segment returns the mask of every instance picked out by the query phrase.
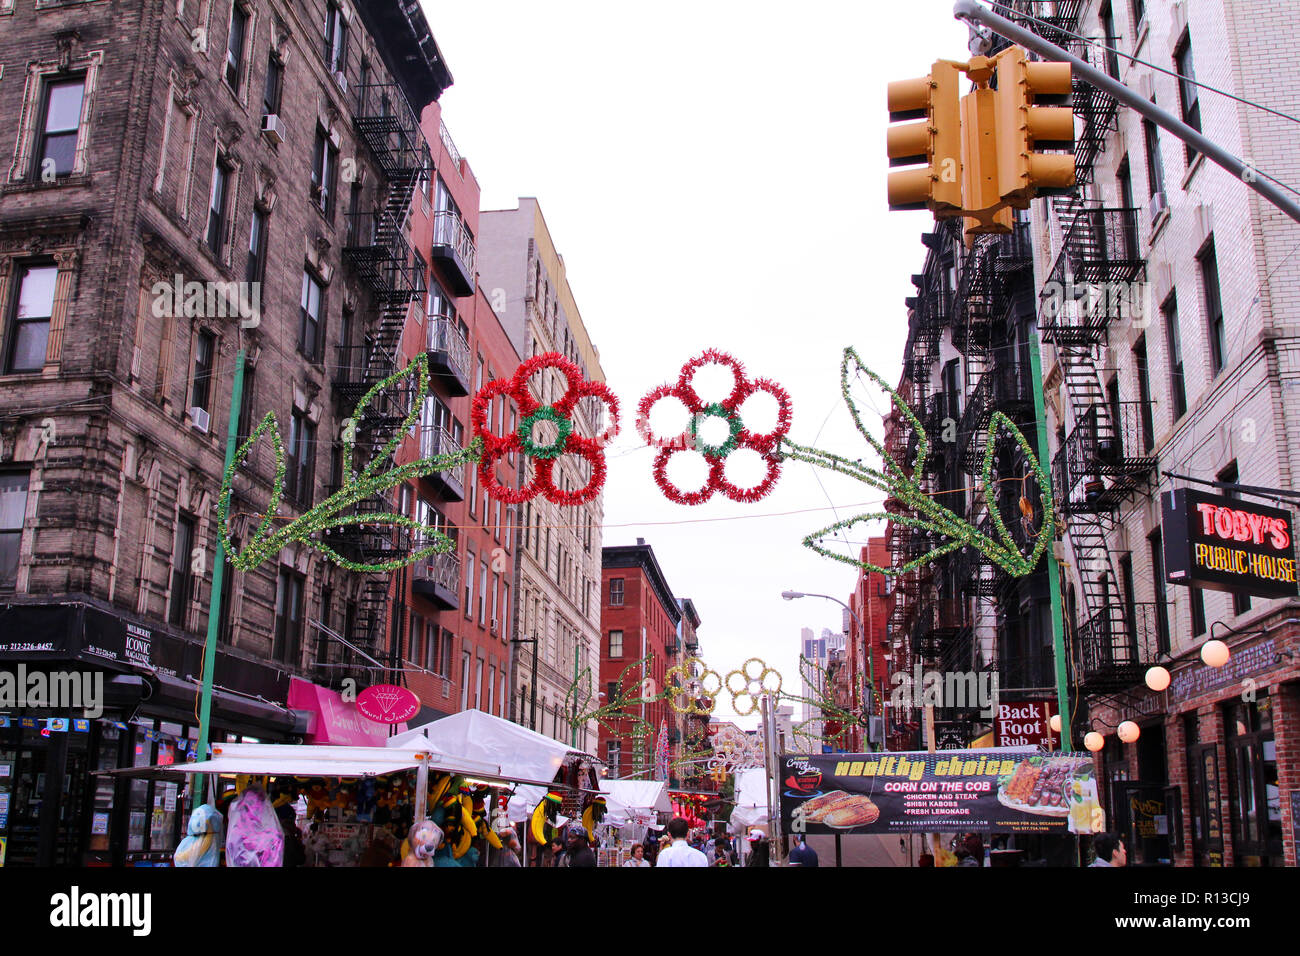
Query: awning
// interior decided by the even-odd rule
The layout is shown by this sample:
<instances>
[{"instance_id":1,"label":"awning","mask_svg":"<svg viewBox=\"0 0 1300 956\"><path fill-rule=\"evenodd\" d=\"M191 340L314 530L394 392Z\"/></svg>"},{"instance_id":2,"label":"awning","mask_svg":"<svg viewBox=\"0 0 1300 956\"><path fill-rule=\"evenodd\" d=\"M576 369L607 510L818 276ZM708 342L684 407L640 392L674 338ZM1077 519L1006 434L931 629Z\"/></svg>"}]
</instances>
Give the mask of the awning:
<instances>
[{"instance_id":1,"label":"awning","mask_svg":"<svg viewBox=\"0 0 1300 956\"><path fill-rule=\"evenodd\" d=\"M604 779L599 782L601 790L607 793L620 804L629 808L654 811L671 812L672 808L663 781Z\"/></svg>"},{"instance_id":2,"label":"awning","mask_svg":"<svg viewBox=\"0 0 1300 956\"><path fill-rule=\"evenodd\" d=\"M501 775L494 766L462 757L440 753L418 745L407 747L382 747L217 743L212 745L213 757L205 761L97 771L102 775L136 778L176 779L177 775L201 774L314 777L362 777L383 775L414 769L427 757L430 772L456 774L481 783L504 786L520 783L548 785L539 781L523 780Z\"/></svg>"}]
</instances>

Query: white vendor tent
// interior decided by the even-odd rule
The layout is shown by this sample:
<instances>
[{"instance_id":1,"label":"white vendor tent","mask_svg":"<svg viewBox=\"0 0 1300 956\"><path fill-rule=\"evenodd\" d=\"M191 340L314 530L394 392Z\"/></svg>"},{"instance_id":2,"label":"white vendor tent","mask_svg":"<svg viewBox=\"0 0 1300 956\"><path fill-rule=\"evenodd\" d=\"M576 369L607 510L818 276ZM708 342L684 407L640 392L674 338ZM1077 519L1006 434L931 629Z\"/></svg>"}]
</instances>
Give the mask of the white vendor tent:
<instances>
[{"instance_id":1,"label":"white vendor tent","mask_svg":"<svg viewBox=\"0 0 1300 956\"><path fill-rule=\"evenodd\" d=\"M468 710L411 729L389 739L388 746L400 748L422 743L435 751L461 755L475 762L493 765L496 776L525 784L517 788L509 801L508 816L513 823L525 820L545 794L548 786L568 757L575 756L588 760L595 768L600 761L565 744L506 720L477 710Z\"/></svg>"},{"instance_id":2,"label":"white vendor tent","mask_svg":"<svg viewBox=\"0 0 1300 956\"><path fill-rule=\"evenodd\" d=\"M627 810L648 812L652 821L654 812L671 812L672 808L664 781L616 780L600 780L599 787L607 796L607 806L612 810L623 812Z\"/></svg>"},{"instance_id":3,"label":"white vendor tent","mask_svg":"<svg viewBox=\"0 0 1300 956\"><path fill-rule=\"evenodd\" d=\"M735 775L735 805L730 818L733 830L768 824L768 783L765 768L753 768L737 771Z\"/></svg>"}]
</instances>

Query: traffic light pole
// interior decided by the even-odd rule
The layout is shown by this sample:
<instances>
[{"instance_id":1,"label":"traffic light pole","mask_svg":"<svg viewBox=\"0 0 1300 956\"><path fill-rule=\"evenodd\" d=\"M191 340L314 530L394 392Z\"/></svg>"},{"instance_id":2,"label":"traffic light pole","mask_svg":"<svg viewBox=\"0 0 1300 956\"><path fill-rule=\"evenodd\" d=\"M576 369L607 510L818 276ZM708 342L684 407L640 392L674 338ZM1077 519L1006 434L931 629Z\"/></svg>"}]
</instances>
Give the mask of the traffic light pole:
<instances>
[{"instance_id":1,"label":"traffic light pole","mask_svg":"<svg viewBox=\"0 0 1300 956\"><path fill-rule=\"evenodd\" d=\"M1252 188L1295 221L1300 223L1300 205L1275 184L1257 171L1254 166L1222 148L1196 130L1107 74L1040 36L981 6L973 0L957 0L954 6L954 18L983 25L1004 38L1050 59L1069 62L1076 74L1093 86L1113 96L1136 112L1169 131Z\"/></svg>"}]
</instances>

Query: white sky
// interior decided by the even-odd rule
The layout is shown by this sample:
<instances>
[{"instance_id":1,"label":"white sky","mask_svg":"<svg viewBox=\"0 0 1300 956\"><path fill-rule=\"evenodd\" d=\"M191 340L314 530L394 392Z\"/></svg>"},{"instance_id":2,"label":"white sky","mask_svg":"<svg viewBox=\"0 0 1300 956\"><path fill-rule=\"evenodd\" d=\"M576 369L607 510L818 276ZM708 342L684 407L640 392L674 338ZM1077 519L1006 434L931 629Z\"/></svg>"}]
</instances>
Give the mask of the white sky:
<instances>
[{"instance_id":1,"label":"white sky","mask_svg":"<svg viewBox=\"0 0 1300 956\"><path fill-rule=\"evenodd\" d=\"M445 124L481 184L483 209L513 208L519 195L538 197L584 320L623 412L623 430L609 454L604 544L651 543L675 595L693 598L700 615L702 656L722 675L756 655L784 674L786 689L798 693L799 628L840 628L840 607L819 599L782 602L784 588L848 598L855 570L801 548L802 535L858 512L881 495L863 485L788 462L774 492L758 504L740 505L719 497L693 508L668 503L651 479L652 450L637 445L635 406L650 387L676 379L682 363L709 346L733 353L754 374L776 379L793 397L792 439L851 457L867 455L840 400L838 372L842 349L851 343L884 378L896 382L907 329L903 301L924 258L919 236L930 224L928 213L888 213L885 202L886 83L926 73L934 59L967 59L967 29L952 18L950 0L774 3L666 0L640 9L607 0L492 0L447 4L424 1L425 14L456 81L442 97ZM859 543L881 529L859 526L847 539ZM879 436L879 417L867 404L863 415ZM733 716L725 693L717 716Z\"/></svg>"}]
</instances>

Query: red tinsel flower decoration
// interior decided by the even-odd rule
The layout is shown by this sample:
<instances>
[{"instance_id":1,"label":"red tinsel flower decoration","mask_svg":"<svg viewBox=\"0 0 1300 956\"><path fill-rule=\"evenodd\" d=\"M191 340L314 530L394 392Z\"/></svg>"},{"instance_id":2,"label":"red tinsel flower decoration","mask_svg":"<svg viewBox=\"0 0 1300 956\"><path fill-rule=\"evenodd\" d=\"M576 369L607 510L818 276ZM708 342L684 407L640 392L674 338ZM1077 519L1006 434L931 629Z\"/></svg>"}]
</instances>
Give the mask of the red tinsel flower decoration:
<instances>
[{"instance_id":1,"label":"red tinsel flower decoration","mask_svg":"<svg viewBox=\"0 0 1300 956\"><path fill-rule=\"evenodd\" d=\"M558 353L550 352L536 356L522 363L510 378L491 380L476 393L471 408L471 425L475 436L483 439L484 451L478 465L480 480L489 496L509 504L523 503L541 494L548 500L559 505L578 505L594 499L600 492L606 476L604 446L619 430L618 400L603 383L584 380L578 366ZM586 396L596 396L609 407L609 425L601 435L591 438L579 435L572 417L578 402ZM581 455L591 464L591 477L585 487L568 492L554 486L552 474L555 461L563 454ZM534 459L534 475L527 485L519 489L502 487L495 478L495 466L502 457L514 451ZM531 375L546 368L554 368L566 377L568 386L563 396L551 405L543 405L532 396L528 385ZM488 418L492 401L499 395L509 395L519 407L520 420L514 432L504 436L493 433ZM540 421L548 421L555 427L556 436L549 444L535 441L533 428Z\"/></svg>"},{"instance_id":2,"label":"red tinsel flower decoration","mask_svg":"<svg viewBox=\"0 0 1300 956\"><path fill-rule=\"evenodd\" d=\"M653 478L666 498L679 504L694 505L708 501L716 490L736 502L754 502L766 496L779 478L781 458L777 448L791 424L791 400L783 388L767 378L748 379L742 364L728 353L710 349L685 363L675 385L661 385L643 397L638 408L638 431L647 443L661 448L653 464ZM683 492L666 477L667 465L672 456L685 451L696 451L703 455L709 466L709 478L702 488L693 492ZM724 472L726 457L741 447L758 452L767 463L767 473L762 483L750 488L739 488L727 480ZM674 397L685 405L691 417L686 431L670 438L657 438L650 432L649 417L652 406L665 397ZM690 384L699 367L710 364L726 365L733 373L734 385L730 395L720 403L705 403ZM770 433L754 433L744 426L739 413L740 406L753 394L761 391L772 395L779 404L776 425ZM718 445L709 445L699 435L699 423L712 416L727 421L729 428L728 438Z\"/></svg>"}]
</instances>

